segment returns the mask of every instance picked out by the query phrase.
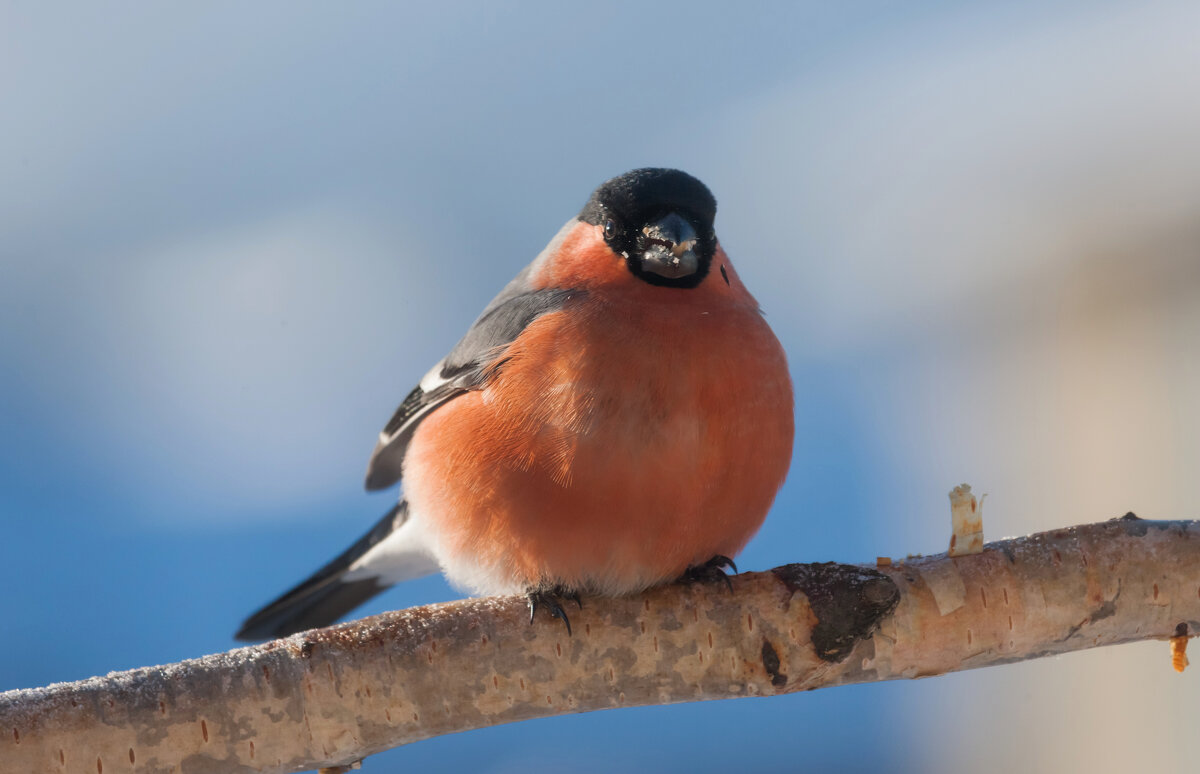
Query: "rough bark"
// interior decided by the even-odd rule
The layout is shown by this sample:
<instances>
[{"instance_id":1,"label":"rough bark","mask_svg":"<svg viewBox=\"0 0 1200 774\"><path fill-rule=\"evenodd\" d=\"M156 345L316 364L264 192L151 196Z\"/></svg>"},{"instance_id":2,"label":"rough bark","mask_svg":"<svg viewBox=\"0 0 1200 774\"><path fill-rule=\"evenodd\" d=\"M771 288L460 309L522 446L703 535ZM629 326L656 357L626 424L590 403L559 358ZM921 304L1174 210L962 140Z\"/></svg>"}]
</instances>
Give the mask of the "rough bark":
<instances>
[{"instance_id":1,"label":"rough bark","mask_svg":"<svg viewBox=\"0 0 1200 774\"><path fill-rule=\"evenodd\" d=\"M570 610L575 635L569 637L561 622L542 615L530 626L524 600L513 597L469 600L400 611L199 659L0 695L0 770L17 772L285 772L346 765L384 749L442 734L557 714L627 706L779 694L841 684L935 675L1111 644L1192 634L1200 624L1200 522L1147 522L1131 517L992 543L977 555L919 557L880 567L801 563L734 577L732 594L721 584L673 585L621 599L585 598L583 610Z\"/></svg>"}]
</instances>

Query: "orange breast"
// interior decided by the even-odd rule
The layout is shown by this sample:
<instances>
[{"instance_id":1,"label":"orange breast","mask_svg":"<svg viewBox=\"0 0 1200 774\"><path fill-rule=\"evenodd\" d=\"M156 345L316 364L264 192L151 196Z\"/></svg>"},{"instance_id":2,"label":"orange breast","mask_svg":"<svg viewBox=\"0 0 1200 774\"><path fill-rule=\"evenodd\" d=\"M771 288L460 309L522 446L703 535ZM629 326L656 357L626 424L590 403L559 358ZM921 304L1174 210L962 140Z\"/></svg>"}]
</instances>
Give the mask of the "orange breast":
<instances>
[{"instance_id":1,"label":"orange breast","mask_svg":"<svg viewBox=\"0 0 1200 774\"><path fill-rule=\"evenodd\" d=\"M669 580L716 554L735 555L760 526L789 466L793 433L791 386L782 349L749 297L721 300L708 293L645 287L613 293L594 291L535 321L510 348L486 389L456 398L429 417L416 431L405 462L405 495L428 529L450 580L486 594L551 584L592 592L624 593Z\"/></svg>"}]
</instances>

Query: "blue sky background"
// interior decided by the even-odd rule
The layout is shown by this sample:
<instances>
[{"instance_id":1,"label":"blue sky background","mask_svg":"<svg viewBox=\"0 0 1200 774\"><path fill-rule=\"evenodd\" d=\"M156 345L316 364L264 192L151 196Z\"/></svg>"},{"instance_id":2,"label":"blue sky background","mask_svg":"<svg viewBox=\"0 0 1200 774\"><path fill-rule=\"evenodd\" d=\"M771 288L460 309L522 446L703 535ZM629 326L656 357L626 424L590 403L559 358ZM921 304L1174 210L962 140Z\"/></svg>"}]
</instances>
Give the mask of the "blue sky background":
<instances>
[{"instance_id":1,"label":"blue sky background","mask_svg":"<svg viewBox=\"0 0 1200 774\"><path fill-rule=\"evenodd\" d=\"M1200 468L1200 45L1200 8L1190 3L634 3L420 4L355 3L0 4L0 589L0 691L225 651L241 618L339 552L389 507L391 495L364 495L361 479L377 431L409 388L456 340L480 309L607 177L641 165L678 166L706 180L719 199L718 234L789 352L798 401L793 471L764 529L738 560L742 569L945 550L949 524L946 491L964 480L986 493L985 529L992 538L1120 515L1197 518L1196 470ZM515 725L419 743L370 759L366 771L766 772L837 766L840 771L946 772L1183 770L1197 755L1198 670L1173 674L1163 644L1151 643L921 681L850 687L785 697L597 713ZM397 587L363 613L456 597L439 578Z\"/></svg>"}]
</instances>

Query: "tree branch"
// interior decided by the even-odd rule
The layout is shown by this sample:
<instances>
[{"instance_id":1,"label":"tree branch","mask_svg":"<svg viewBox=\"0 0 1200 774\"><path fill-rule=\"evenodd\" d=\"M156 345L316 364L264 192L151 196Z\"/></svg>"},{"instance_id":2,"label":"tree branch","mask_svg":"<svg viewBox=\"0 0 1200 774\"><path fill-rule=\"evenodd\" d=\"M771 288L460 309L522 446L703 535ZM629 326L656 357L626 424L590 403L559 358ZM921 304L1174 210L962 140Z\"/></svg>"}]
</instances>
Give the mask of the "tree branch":
<instances>
[{"instance_id":1,"label":"tree branch","mask_svg":"<svg viewBox=\"0 0 1200 774\"><path fill-rule=\"evenodd\" d=\"M28 772L285 772L350 765L372 753L433 736L550 715L618 707L786 693L833 685L935 675L1111 644L1189 634L1200 625L1200 522L1146 521L1130 517L988 544L980 554L951 558L943 554L876 567L798 563L734 577L732 594L722 585L671 585L617 600L586 597L582 611L572 610L574 637L548 616L530 625L524 599L512 597L468 600L389 613L256 646L173 664L0 695L0 770Z\"/></svg>"}]
</instances>

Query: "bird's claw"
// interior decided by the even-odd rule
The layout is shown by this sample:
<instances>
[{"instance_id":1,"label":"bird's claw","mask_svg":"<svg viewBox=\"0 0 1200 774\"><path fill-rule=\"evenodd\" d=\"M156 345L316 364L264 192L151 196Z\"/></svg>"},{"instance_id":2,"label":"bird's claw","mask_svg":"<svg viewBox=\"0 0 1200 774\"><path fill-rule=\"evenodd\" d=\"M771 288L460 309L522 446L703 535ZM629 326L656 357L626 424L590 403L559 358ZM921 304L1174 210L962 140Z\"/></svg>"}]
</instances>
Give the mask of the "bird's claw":
<instances>
[{"instance_id":1,"label":"bird's claw","mask_svg":"<svg viewBox=\"0 0 1200 774\"><path fill-rule=\"evenodd\" d=\"M562 606L562 600L570 600L575 602L579 609L583 609L579 592L569 590L562 587L553 587L548 589L534 589L527 592L527 598L530 615L530 623L533 623L536 611L539 606L545 607L552 616L563 621L566 627L568 636L572 636L572 628L568 617Z\"/></svg>"},{"instance_id":2,"label":"bird's claw","mask_svg":"<svg viewBox=\"0 0 1200 774\"><path fill-rule=\"evenodd\" d=\"M705 563L688 568L680 578L680 582L708 582L723 581L731 593L733 589L730 577L725 571L726 567L730 568L735 575L738 571L736 565L732 559L723 555L715 555Z\"/></svg>"}]
</instances>

